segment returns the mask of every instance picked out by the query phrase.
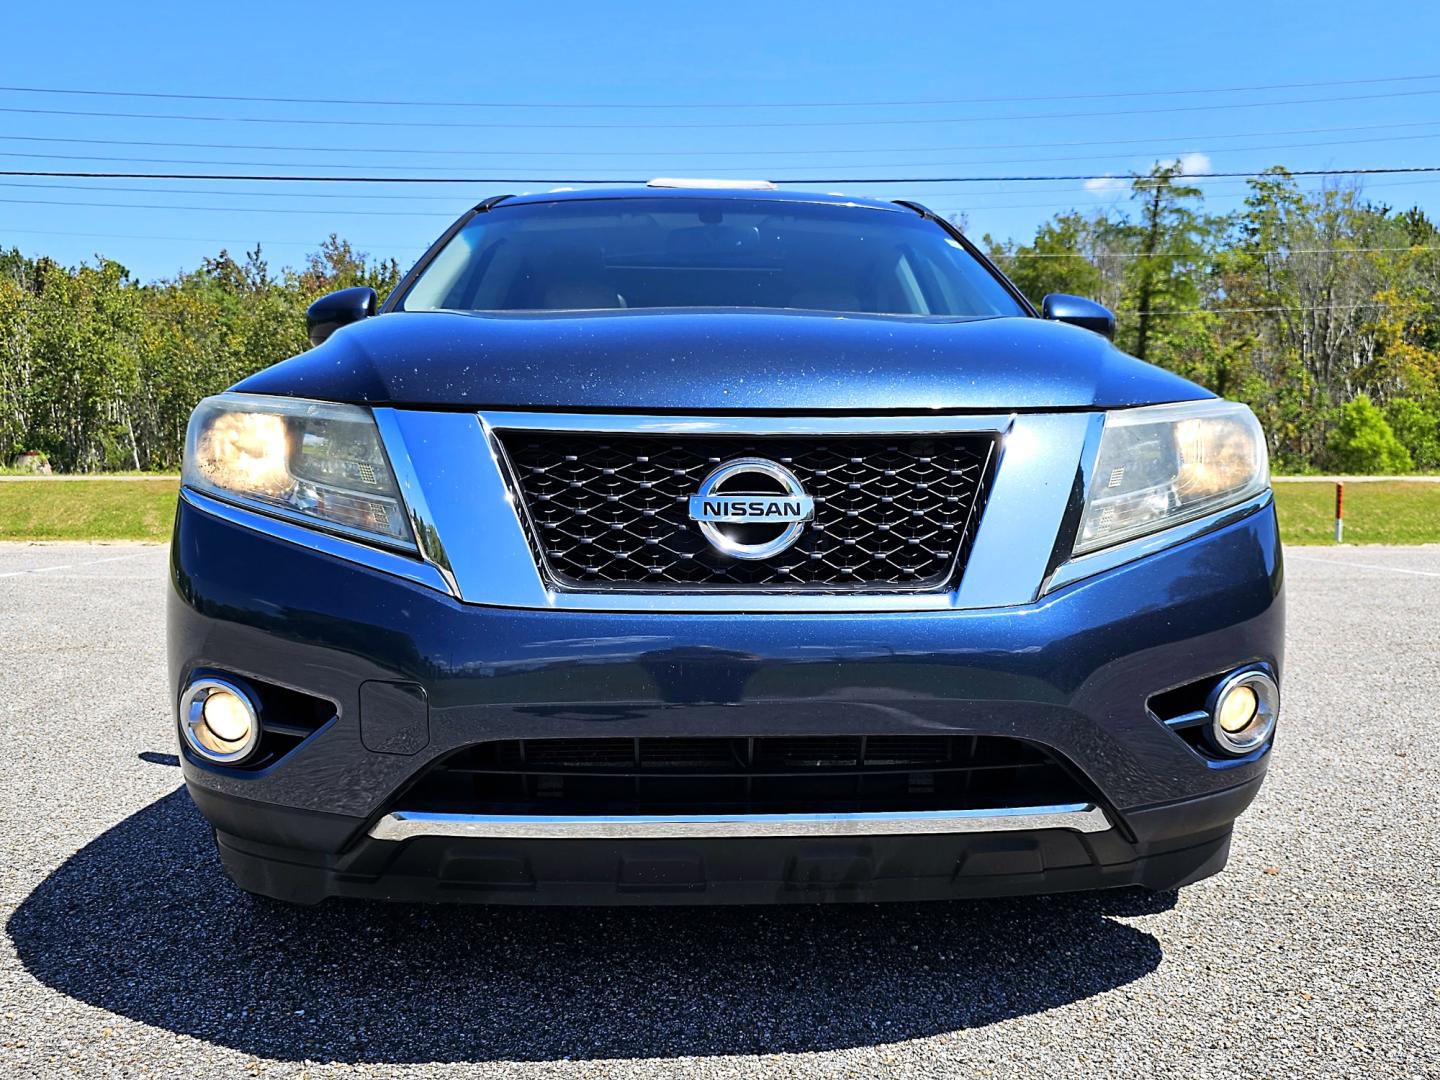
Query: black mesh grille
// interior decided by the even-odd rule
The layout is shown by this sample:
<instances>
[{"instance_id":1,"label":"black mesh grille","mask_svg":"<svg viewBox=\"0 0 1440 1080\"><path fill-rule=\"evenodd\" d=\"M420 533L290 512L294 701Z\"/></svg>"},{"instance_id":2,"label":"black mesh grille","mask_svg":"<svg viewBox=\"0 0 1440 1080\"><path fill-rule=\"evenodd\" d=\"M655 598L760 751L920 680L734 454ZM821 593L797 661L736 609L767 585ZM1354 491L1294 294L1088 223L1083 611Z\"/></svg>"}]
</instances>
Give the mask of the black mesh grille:
<instances>
[{"instance_id":1,"label":"black mesh grille","mask_svg":"<svg viewBox=\"0 0 1440 1080\"><path fill-rule=\"evenodd\" d=\"M986 809L1078 803L1095 799L1067 765L1040 746L1010 738L985 736L897 735L885 736L621 738L514 740L480 744L444 760L398 801L397 808L414 811L524 814L792 813Z\"/></svg>"},{"instance_id":2,"label":"black mesh grille","mask_svg":"<svg viewBox=\"0 0 1440 1080\"><path fill-rule=\"evenodd\" d=\"M528 517L532 545L549 574L562 586L583 588L604 586L848 590L870 588L910 591L944 588L959 576L984 496L994 445L993 436L781 438L715 437L705 439L506 431L500 435ZM766 560L739 560L715 550L688 515L688 499L715 467L739 457L762 457L788 467L815 501L815 516L791 548Z\"/></svg>"}]
</instances>

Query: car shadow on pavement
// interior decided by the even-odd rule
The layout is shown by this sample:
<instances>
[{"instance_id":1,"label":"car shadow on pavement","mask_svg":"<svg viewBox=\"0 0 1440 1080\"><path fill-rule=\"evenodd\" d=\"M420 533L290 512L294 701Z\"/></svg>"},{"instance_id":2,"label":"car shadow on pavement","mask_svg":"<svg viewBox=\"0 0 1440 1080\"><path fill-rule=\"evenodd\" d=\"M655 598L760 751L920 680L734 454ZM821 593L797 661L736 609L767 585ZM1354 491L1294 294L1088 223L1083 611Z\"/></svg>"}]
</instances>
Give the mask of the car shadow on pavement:
<instances>
[{"instance_id":1,"label":"car shadow on pavement","mask_svg":"<svg viewBox=\"0 0 1440 1080\"><path fill-rule=\"evenodd\" d=\"M6 924L22 963L37 980L72 997L140 1022L265 1057L287 1060L388 1062L592 1059L816 1051L874 1045L942 1033L1051 1009L1131 982L1158 967L1162 951L1152 936L1107 916L1151 913L1174 905L1174 895L1128 892L1000 901L815 907L586 909L431 906L330 902L315 908L291 908L248 897L224 878L207 829L181 788L105 832L65 862L22 902Z\"/></svg>"}]
</instances>

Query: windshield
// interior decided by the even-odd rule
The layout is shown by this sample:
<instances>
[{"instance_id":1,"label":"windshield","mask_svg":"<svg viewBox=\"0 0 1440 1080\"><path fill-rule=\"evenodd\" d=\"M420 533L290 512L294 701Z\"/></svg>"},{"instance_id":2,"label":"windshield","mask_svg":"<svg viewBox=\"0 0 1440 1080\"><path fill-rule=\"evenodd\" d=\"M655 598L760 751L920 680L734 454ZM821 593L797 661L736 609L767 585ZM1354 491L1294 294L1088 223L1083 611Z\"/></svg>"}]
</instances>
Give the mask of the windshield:
<instances>
[{"instance_id":1,"label":"windshield","mask_svg":"<svg viewBox=\"0 0 1440 1080\"><path fill-rule=\"evenodd\" d=\"M399 309L500 311L702 307L781 308L926 316L1011 316L1024 312L1000 281L936 223L913 213L841 205L737 199L671 198L606 199L501 205L468 221L426 268L401 302Z\"/></svg>"}]
</instances>

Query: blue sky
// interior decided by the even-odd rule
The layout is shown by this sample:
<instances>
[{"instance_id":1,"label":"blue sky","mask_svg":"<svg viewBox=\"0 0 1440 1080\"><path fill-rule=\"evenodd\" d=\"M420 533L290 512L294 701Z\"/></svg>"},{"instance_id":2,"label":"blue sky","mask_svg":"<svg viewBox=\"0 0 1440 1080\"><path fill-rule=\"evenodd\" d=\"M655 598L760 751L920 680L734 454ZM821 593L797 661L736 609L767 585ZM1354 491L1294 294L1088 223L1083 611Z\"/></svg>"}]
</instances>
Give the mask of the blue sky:
<instances>
[{"instance_id":1,"label":"blue sky","mask_svg":"<svg viewBox=\"0 0 1440 1080\"><path fill-rule=\"evenodd\" d=\"M1053 212L1123 200L1118 181L867 185L862 178L1124 172L1183 155L1196 170L1440 165L1440 5L1404 3L1069 4L669 3L416 4L22 4L7 10L0 96L0 169L160 172L238 172L525 177L524 183L420 186L0 177L0 244L74 263L103 252L147 279L170 275L225 245L235 252L261 242L272 264L295 264L331 231L406 265L465 206L498 191L541 190L569 177L740 176L861 180L840 186L855 193L917 198L942 212L967 214L970 234L1026 237ZM1440 176L1379 176L1365 186L1376 199L1440 213ZM34 92L40 90L491 104L351 105ZM1213 210L1232 209L1243 195L1242 180L1205 181Z\"/></svg>"}]
</instances>

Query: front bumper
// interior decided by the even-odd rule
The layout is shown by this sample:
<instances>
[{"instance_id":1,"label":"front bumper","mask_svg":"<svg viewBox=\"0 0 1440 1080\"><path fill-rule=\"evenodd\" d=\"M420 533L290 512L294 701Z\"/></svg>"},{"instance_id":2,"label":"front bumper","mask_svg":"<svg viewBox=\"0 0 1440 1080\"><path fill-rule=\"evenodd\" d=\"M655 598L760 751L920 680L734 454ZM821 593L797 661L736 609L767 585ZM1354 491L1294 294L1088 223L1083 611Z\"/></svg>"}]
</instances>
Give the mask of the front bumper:
<instances>
[{"instance_id":1,"label":"front bumper","mask_svg":"<svg viewBox=\"0 0 1440 1080\"><path fill-rule=\"evenodd\" d=\"M1204 536L1057 590L1036 603L1005 608L868 614L635 614L486 607L462 603L425 587L221 520L181 501L172 554L169 673L175 698L196 670L224 671L289 687L336 703L336 717L271 766L254 771L215 768L182 752L186 785L216 832L226 869L246 889L311 902L328 895L539 902L694 902L923 898L1051 891L1134 884L1168 889L1217 871L1225 861L1232 821L1252 799L1268 762L1265 754L1218 768L1148 713L1145 700L1156 692L1256 662L1280 670L1283 632L1281 556L1272 505ZM918 834L558 837L435 835L386 840L371 835L408 783L442 757L486 739L834 734L997 734L1041 744L1071 763L1092 786L1111 827L1094 833L1068 828ZM361 729L360 684L373 680L417 683L429 701L424 738L385 745Z\"/></svg>"}]
</instances>

